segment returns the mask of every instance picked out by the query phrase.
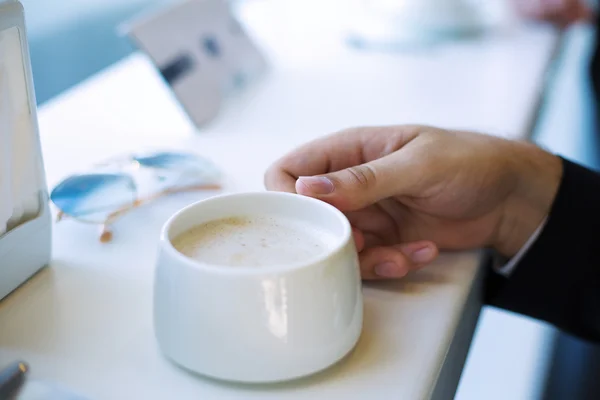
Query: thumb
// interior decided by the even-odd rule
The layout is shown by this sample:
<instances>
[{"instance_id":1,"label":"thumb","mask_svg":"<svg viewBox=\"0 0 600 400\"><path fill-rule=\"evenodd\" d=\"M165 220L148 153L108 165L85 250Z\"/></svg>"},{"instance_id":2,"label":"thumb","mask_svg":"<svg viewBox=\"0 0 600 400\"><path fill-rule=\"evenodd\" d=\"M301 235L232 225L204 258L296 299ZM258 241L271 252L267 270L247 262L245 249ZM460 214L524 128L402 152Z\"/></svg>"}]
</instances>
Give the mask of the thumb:
<instances>
[{"instance_id":1,"label":"thumb","mask_svg":"<svg viewBox=\"0 0 600 400\"><path fill-rule=\"evenodd\" d=\"M404 173L406 166L392 154L385 157L366 163L323 175L307 177L299 177L295 184L296 193L320 199L333 205L342 211L352 211L366 207L388 197L402 194L409 183L404 177L411 175Z\"/></svg>"}]
</instances>

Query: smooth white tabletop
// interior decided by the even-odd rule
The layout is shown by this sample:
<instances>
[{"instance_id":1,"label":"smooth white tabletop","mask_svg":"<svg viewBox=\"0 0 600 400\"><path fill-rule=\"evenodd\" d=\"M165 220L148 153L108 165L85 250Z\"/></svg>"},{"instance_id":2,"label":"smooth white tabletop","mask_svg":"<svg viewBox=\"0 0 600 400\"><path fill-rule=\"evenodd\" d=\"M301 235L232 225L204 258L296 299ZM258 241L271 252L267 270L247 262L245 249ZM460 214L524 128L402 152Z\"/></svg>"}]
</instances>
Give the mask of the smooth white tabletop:
<instances>
[{"instance_id":1,"label":"smooth white tabletop","mask_svg":"<svg viewBox=\"0 0 600 400\"><path fill-rule=\"evenodd\" d=\"M393 54L360 52L346 47L339 33L325 17L315 14L309 32L301 21L315 1L300 2L302 7L286 2L261 1L243 15L270 58L272 70L263 83L231 105L209 126L196 133L147 58L137 53L43 106L38 114L49 185L108 156L139 148L167 146L195 151L214 160L227 175L226 191L262 190L263 171L272 161L298 144L327 133L350 126L373 124L423 123L480 130L513 138L524 138L557 37L554 31L543 27L517 27L481 39L447 45L424 52ZM160 226L179 208L210 194L179 195L139 208L116 223L113 243L99 244L95 227L65 220L54 228L54 262L0 304L0 360L25 359L31 364L33 377L57 381L93 399L334 398L354 399L371 398L425 399L430 396L461 317L479 265L478 253L444 255L436 264L400 282L365 285L365 328L357 349L339 365L312 378L283 385L251 387L221 383L194 376L173 366L159 354L153 334L151 314L153 267Z\"/></svg>"}]
</instances>

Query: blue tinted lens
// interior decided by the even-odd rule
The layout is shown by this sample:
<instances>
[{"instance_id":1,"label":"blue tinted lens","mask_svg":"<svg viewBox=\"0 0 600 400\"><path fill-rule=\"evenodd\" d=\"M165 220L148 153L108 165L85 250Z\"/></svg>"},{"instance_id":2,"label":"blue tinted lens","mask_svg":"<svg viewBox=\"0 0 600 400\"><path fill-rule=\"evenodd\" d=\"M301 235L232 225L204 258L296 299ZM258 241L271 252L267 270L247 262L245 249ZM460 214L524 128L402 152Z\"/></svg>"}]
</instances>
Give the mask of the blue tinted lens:
<instances>
[{"instance_id":1,"label":"blue tinted lens","mask_svg":"<svg viewBox=\"0 0 600 400\"><path fill-rule=\"evenodd\" d=\"M92 222L104 222L109 215L120 208L131 204L135 201L136 193L135 184L129 176L121 174L89 174L70 177L54 188L51 194L51 199L56 206L66 214L72 217Z\"/></svg>"},{"instance_id":2,"label":"blue tinted lens","mask_svg":"<svg viewBox=\"0 0 600 400\"><path fill-rule=\"evenodd\" d=\"M198 185L216 184L221 175L220 171L212 162L197 155L189 153L175 152L156 152L143 155L138 154L132 157L133 160L138 162L140 166L153 171L153 177L154 181L152 185L157 184L158 186L152 188L152 191L161 190L168 188L184 187ZM142 187L146 187L145 183Z\"/></svg>"},{"instance_id":3,"label":"blue tinted lens","mask_svg":"<svg viewBox=\"0 0 600 400\"><path fill-rule=\"evenodd\" d=\"M139 155L134 157L134 160L144 167L171 170L195 170L202 173L209 174L215 173L216 167L210 162L196 155L187 153L163 152L146 155Z\"/></svg>"}]
</instances>

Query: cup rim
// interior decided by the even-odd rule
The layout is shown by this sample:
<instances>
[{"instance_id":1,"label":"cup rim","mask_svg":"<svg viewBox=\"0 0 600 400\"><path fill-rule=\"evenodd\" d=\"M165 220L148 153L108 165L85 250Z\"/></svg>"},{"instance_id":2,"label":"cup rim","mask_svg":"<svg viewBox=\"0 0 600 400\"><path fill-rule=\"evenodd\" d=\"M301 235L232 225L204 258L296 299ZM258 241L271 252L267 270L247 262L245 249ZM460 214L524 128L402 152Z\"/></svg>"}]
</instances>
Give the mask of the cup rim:
<instances>
[{"instance_id":1,"label":"cup rim","mask_svg":"<svg viewBox=\"0 0 600 400\"><path fill-rule=\"evenodd\" d=\"M201 269L213 273L225 275L263 275L267 273L280 273L299 269L323 262L341 251L349 242L353 242L352 229L350 223L344 214L333 206L321 200L293 193L269 191L239 192L216 195L190 204L177 211L166 221L161 230L160 239L162 250L167 252L170 256L194 268ZM229 268L219 265L198 261L183 254L174 247L169 236L169 232L173 224L184 214L192 209L210 201L215 201L222 198L241 197L247 196L293 198L296 200L305 201L315 206L326 208L337 217L343 228L343 232L335 246L324 254L303 261L281 265L255 267L251 266L237 266Z\"/></svg>"}]
</instances>

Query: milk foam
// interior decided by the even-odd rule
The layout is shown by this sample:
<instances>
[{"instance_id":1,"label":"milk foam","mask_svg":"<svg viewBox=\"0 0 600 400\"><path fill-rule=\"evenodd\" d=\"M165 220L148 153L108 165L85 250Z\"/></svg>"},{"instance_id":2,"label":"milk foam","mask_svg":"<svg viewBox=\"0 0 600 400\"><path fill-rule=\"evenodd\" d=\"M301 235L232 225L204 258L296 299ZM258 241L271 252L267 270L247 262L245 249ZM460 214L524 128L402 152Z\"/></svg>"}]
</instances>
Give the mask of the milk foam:
<instances>
[{"instance_id":1,"label":"milk foam","mask_svg":"<svg viewBox=\"0 0 600 400\"><path fill-rule=\"evenodd\" d=\"M268 266L287 265L303 261L308 261L324 254L331 250L336 242L336 238L332 233L313 224L290 218L259 216L240 216L215 220L199 225L179 235L172 240L173 246L184 255L201 262L214 265L263 267Z\"/></svg>"}]
</instances>

